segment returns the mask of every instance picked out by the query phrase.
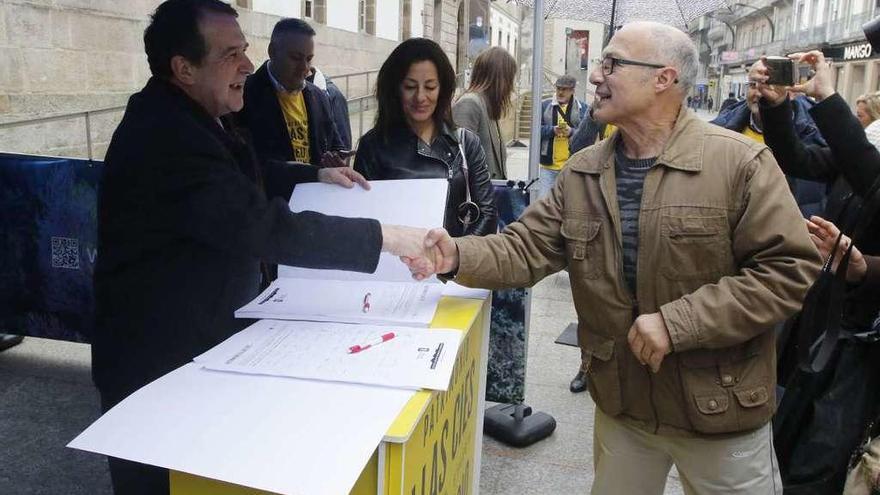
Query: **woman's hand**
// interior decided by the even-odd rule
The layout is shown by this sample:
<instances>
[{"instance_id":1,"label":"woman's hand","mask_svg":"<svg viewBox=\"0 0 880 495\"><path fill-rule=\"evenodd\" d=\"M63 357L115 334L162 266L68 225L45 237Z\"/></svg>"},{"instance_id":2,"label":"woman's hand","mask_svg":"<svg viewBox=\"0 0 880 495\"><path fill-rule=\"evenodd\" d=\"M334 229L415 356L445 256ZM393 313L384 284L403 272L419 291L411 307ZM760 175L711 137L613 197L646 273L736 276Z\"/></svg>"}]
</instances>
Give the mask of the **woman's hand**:
<instances>
[{"instance_id":1,"label":"woman's hand","mask_svg":"<svg viewBox=\"0 0 880 495\"><path fill-rule=\"evenodd\" d=\"M840 232L834 223L817 216L812 216L809 220L805 220L811 238L825 261L829 257ZM864 257L857 247L853 246L846 275L847 282L857 284L862 282L866 274L867 264ZM836 270L840 260L851 243L851 239L845 235L841 238L832 268Z\"/></svg>"},{"instance_id":2,"label":"woman's hand","mask_svg":"<svg viewBox=\"0 0 880 495\"><path fill-rule=\"evenodd\" d=\"M794 86L790 88L791 91L804 93L820 101L832 95L836 92L834 88L831 64L825 60L824 56L821 51L815 50L805 53L797 53L789 55L790 58L799 62L808 64L815 70L815 75L807 82L803 84Z\"/></svg>"},{"instance_id":3,"label":"woman's hand","mask_svg":"<svg viewBox=\"0 0 880 495\"><path fill-rule=\"evenodd\" d=\"M762 57L759 61L755 62L749 72L749 83L754 84L761 96L769 105L775 107L782 103L787 98L788 90L783 86L765 84L769 77L769 70L766 64L766 57Z\"/></svg>"},{"instance_id":4,"label":"woman's hand","mask_svg":"<svg viewBox=\"0 0 880 495\"><path fill-rule=\"evenodd\" d=\"M334 184L347 188L352 188L355 184L359 184L364 190L370 190L370 184L361 174L350 168L346 167L332 167L330 168L322 168L318 170L318 180L323 183Z\"/></svg>"}]
</instances>

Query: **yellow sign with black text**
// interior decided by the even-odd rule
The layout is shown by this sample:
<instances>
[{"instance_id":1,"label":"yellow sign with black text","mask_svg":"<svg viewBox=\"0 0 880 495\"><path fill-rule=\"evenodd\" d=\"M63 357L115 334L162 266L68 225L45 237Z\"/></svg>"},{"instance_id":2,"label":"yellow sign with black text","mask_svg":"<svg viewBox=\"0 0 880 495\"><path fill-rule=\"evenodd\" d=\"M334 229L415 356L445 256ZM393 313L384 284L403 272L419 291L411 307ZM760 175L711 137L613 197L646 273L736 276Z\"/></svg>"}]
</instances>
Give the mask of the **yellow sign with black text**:
<instances>
[{"instance_id":1,"label":"yellow sign with black text","mask_svg":"<svg viewBox=\"0 0 880 495\"><path fill-rule=\"evenodd\" d=\"M408 441L401 444L388 444L388 457L387 470L388 493L410 495L463 495L472 493L474 478L477 416L482 413L479 408L480 372L483 325L479 318L464 336L456 362L448 391L436 394L427 405L420 420Z\"/></svg>"}]
</instances>

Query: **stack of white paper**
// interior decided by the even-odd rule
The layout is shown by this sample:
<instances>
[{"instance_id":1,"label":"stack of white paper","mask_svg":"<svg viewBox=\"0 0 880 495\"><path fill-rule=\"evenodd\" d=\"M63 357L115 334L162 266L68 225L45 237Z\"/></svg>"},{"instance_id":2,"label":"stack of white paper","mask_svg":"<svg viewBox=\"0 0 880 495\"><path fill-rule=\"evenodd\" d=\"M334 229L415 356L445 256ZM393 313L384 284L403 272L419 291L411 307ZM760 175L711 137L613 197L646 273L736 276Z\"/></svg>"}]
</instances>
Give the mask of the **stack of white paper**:
<instances>
[{"instance_id":1,"label":"stack of white paper","mask_svg":"<svg viewBox=\"0 0 880 495\"><path fill-rule=\"evenodd\" d=\"M240 318L263 318L360 323L378 323L413 326L427 326L432 319L444 289L434 276L427 282L414 282L407 267L395 256L382 252L376 272L370 274L333 270L319 270L280 266L278 279L258 297L235 313ZM360 188L346 189L326 184L305 184L297 186L290 203L291 211L313 211L340 216L374 218L385 224L430 228L442 227L448 186L446 179L372 181L370 192Z\"/></svg>"},{"instance_id":2,"label":"stack of white paper","mask_svg":"<svg viewBox=\"0 0 880 495\"><path fill-rule=\"evenodd\" d=\"M272 319L296 319L348 323L366 323L417 326L429 326L444 290L441 284L431 283L403 283L281 278L272 283L259 297L235 312L237 318Z\"/></svg>"},{"instance_id":3,"label":"stack of white paper","mask_svg":"<svg viewBox=\"0 0 880 495\"><path fill-rule=\"evenodd\" d=\"M200 369L201 364L191 363L159 379L136 392L108 412L70 443L69 447L143 463L282 494L339 494L348 493L393 421L413 394L412 390L216 372Z\"/></svg>"}]
</instances>

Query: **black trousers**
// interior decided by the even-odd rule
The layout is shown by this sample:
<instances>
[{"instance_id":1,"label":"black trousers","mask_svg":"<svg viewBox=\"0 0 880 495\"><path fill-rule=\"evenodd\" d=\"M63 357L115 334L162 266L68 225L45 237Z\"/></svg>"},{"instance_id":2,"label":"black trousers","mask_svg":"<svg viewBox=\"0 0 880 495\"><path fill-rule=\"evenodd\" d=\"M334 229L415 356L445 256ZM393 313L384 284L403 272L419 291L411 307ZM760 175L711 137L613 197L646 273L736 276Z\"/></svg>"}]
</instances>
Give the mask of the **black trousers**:
<instances>
[{"instance_id":1,"label":"black trousers","mask_svg":"<svg viewBox=\"0 0 880 495\"><path fill-rule=\"evenodd\" d=\"M116 458L108 457L111 479L115 495L165 495L169 493L169 471L166 469ZM122 400L131 392L99 389L101 400L102 413L105 413Z\"/></svg>"}]
</instances>

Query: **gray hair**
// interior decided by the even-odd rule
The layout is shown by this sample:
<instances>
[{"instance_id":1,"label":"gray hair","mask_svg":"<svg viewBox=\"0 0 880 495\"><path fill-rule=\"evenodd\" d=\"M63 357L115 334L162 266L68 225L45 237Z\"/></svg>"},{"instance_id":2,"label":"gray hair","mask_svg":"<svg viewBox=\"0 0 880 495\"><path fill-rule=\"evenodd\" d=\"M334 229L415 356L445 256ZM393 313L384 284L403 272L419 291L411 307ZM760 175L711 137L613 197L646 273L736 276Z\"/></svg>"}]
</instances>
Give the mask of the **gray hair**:
<instances>
[{"instance_id":1,"label":"gray hair","mask_svg":"<svg viewBox=\"0 0 880 495\"><path fill-rule=\"evenodd\" d=\"M678 84L683 94L687 94L695 84L698 70L698 53L694 42L682 31L669 25L648 21L641 21L631 23L625 27L633 25L644 29L646 35L650 37L654 53L654 59L677 69L678 73Z\"/></svg>"},{"instance_id":2,"label":"gray hair","mask_svg":"<svg viewBox=\"0 0 880 495\"><path fill-rule=\"evenodd\" d=\"M563 75L557 78L555 83L555 87L560 88L572 88L576 87L577 82L576 78L570 75Z\"/></svg>"}]
</instances>

